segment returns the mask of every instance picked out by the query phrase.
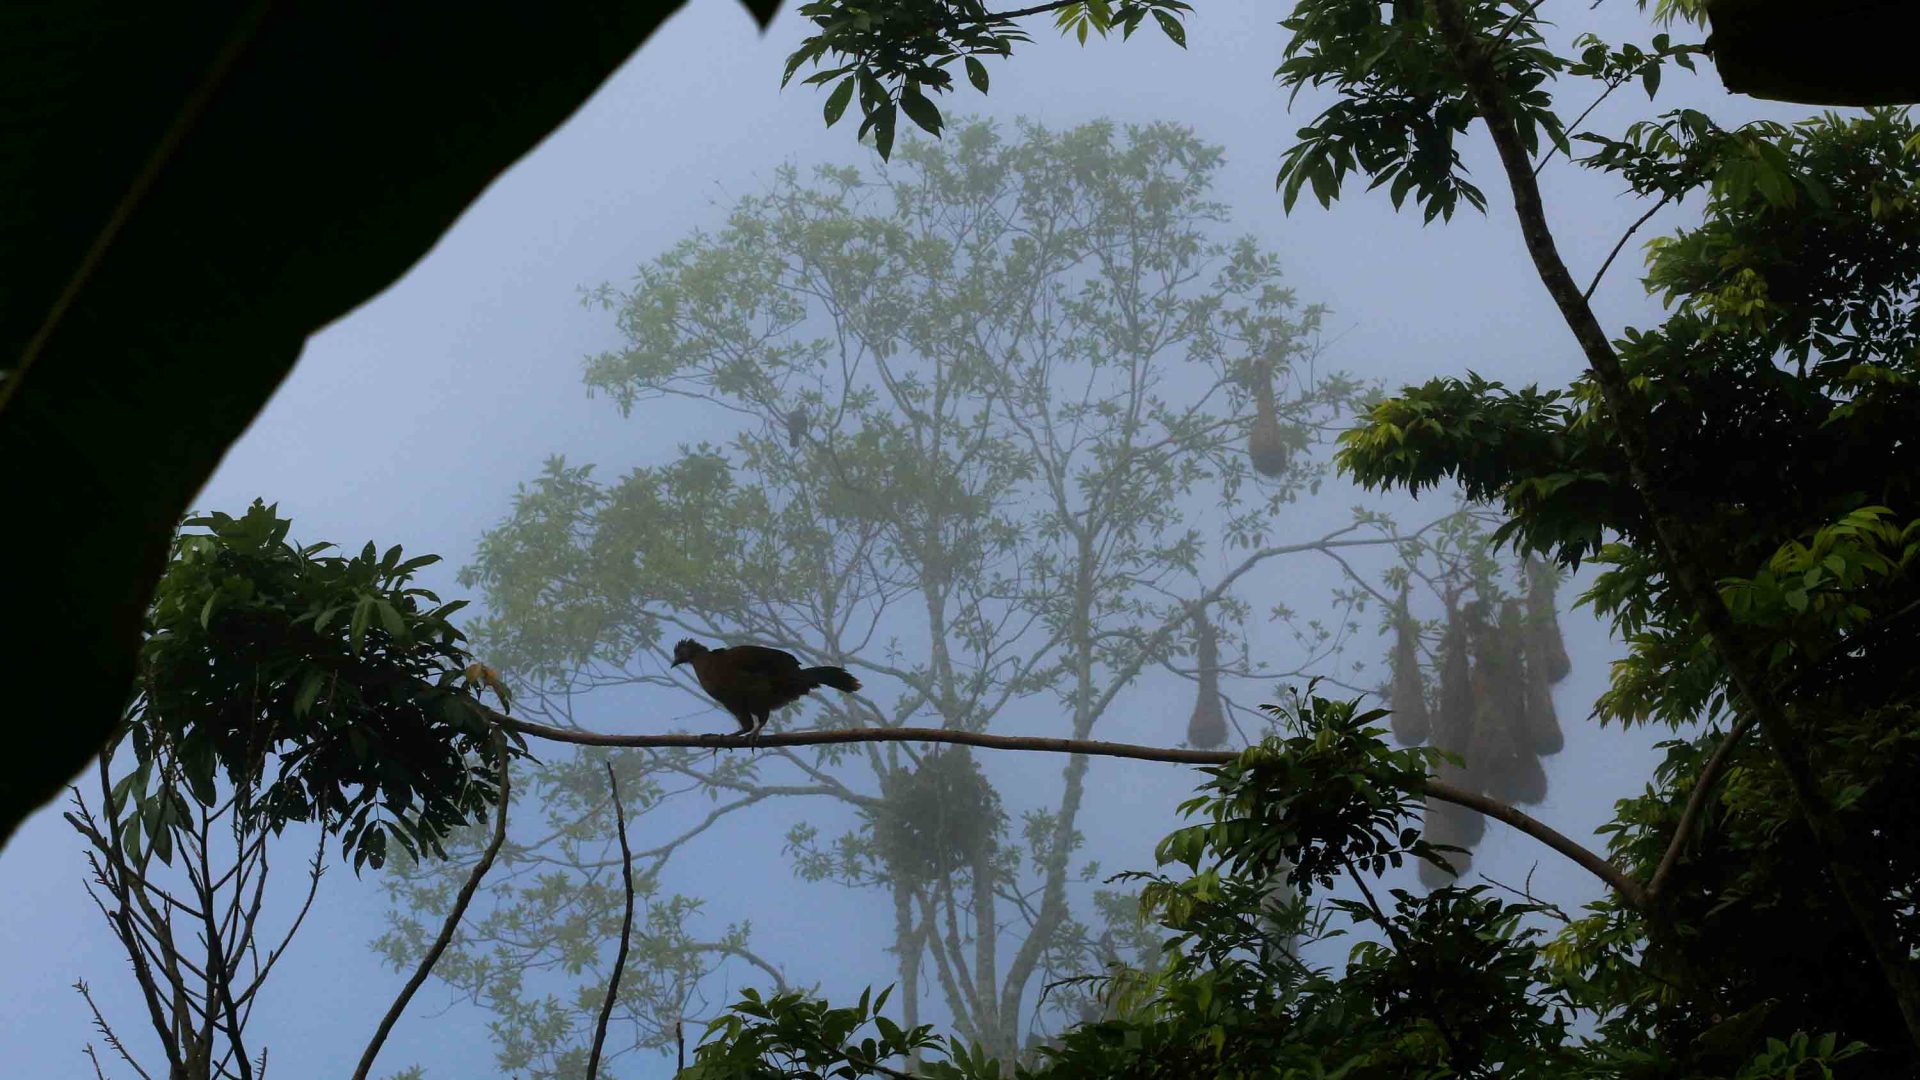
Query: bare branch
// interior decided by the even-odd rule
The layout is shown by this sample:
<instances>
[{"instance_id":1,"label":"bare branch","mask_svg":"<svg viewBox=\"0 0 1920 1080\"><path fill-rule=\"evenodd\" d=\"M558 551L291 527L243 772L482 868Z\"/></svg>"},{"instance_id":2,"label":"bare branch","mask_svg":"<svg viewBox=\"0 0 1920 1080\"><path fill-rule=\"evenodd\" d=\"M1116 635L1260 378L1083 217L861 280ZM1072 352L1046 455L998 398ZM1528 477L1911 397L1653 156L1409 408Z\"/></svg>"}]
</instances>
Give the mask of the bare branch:
<instances>
[{"instance_id":1,"label":"bare branch","mask_svg":"<svg viewBox=\"0 0 1920 1080\"><path fill-rule=\"evenodd\" d=\"M366 1080L381 1047L414 994L424 982L450 943L482 879L488 871L504 842L510 797L510 759L505 737L500 727L496 724L493 738L500 772L497 812L494 831L488 846L457 896L437 938L382 1020L353 1074L353 1080Z\"/></svg>"},{"instance_id":2,"label":"bare branch","mask_svg":"<svg viewBox=\"0 0 1920 1080\"><path fill-rule=\"evenodd\" d=\"M628 953L632 926L635 899L631 853L628 841L623 807L612 762L605 762L621 851L625 902L621 936L606 994L597 1021L587 1069L587 1080L597 1080L607 1028L618 994L618 988Z\"/></svg>"},{"instance_id":3,"label":"bare branch","mask_svg":"<svg viewBox=\"0 0 1920 1080\"><path fill-rule=\"evenodd\" d=\"M289 944L310 910L317 893L318 886L325 869L324 857L326 834L322 831L309 870L309 890L299 911L278 945L269 951L265 964L260 967L247 987L236 1000L244 1006L250 1007L248 1002L258 990Z\"/></svg>"},{"instance_id":4,"label":"bare branch","mask_svg":"<svg viewBox=\"0 0 1920 1080\"><path fill-rule=\"evenodd\" d=\"M1719 777L1734 750L1753 725L1755 715L1750 712L1739 717L1703 766L1690 794L1674 833L1646 890L1649 901L1657 901L1662 895L1681 852L1693 830Z\"/></svg>"},{"instance_id":5,"label":"bare branch","mask_svg":"<svg viewBox=\"0 0 1920 1080\"><path fill-rule=\"evenodd\" d=\"M84 980L77 980L73 987L84 999L92 1016L94 1024L109 1047L144 1080L151 1080L150 1076L131 1055L104 1018L97 1005L91 996L90 989ZM104 1075L90 1044L85 1051L93 1063L97 1076Z\"/></svg>"},{"instance_id":6,"label":"bare branch","mask_svg":"<svg viewBox=\"0 0 1920 1080\"><path fill-rule=\"evenodd\" d=\"M1598 269L1581 296L1583 300L1590 301L1605 274L1633 234L1648 221L1674 197L1667 193L1630 226L1622 235Z\"/></svg>"}]
</instances>

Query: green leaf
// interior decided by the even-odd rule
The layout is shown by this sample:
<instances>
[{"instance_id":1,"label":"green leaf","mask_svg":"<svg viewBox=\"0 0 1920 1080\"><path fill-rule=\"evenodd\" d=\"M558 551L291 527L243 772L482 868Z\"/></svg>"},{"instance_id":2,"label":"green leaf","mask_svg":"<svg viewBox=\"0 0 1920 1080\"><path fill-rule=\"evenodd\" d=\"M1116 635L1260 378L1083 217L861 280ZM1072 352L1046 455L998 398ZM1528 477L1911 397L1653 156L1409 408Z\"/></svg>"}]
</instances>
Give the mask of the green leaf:
<instances>
[{"instance_id":1,"label":"green leaf","mask_svg":"<svg viewBox=\"0 0 1920 1080\"><path fill-rule=\"evenodd\" d=\"M826 100L823 111L825 123L829 128L840 119L852 97L856 84L856 77L848 76L841 81Z\"/></svg>"},{"instance_id":2,"label":"green leaf","mask_svg":"<svg viewBox=\"0 0 1920 1080\"><path fill-rule=\"evenodd\" d=\"M376 598L375 603L383 628L396 643L406 643L409 639L407 625L401 614L390 602L383 598Z\"/></svg>"},{"instance_id":3,"label":"green leaf","mask_svg":"<svg viewBox=\"0 0 1920 1080\"><path fill-rule=\"evenodd\" d=\"M293 714L296 719L304 718L310 710L320 691L325 686L326 674L322 669L316 667L310 669L303 680L294 700L292 708Z\"/></svg>"},{"instance_id":4,"label":"green leaf","mask_svg":"<svg viewBox=\"0 0 1920 1080\"><path fill-rule=\"evenodd\" d=\"M401 562L394 570L396 575L410 575L417 570L442 561L442 557L437 554L426 554Z\"/></svg>"},{"instance_id":5,"label":"green leaf","mask_svg":"<svg viewBox=\"0 0 1920 1080\"><path fill-rule=\"evenodd\" d=\"M350 652L357 654L361 651L369 619L372 613L374 597L366 594L356 603L349 627Z\"/></svg>"},{"instance_id":6,"label":"green leaf","mask_svg":"<svg viewBox=\"0 0 1920 1080\"><path fill-rule=\"evenodd\" d=\"M1178 46L1186 49L1186 41L1184 29L1179 20L1168 12L1156 9L1153 13L1166 36Z\"/></svg>"},{"instance_id":7,"label":"green leaf","mask_svg":"<svg viewBox=\"0 0 1920 1080\"><path fill-rule=\"evenodd\" d=\"M876 149L883 161L889 161L895 138L896 108L893 102L889 102L872 114L870 118L873 127Z\"/></svg>"},{"instance_id":8,"label":"green leaf","mask_svg":"<svg viewBox=\"0 0 1920 1080\"><path fill-rule=\"evenodd\" d=\"M171 829L163 826L157 831L150 830L151 845L154 856L164 865L171 865L171 858L174 849Z\"/></svg>"},{"instance_id":9,"label":"green leaf","mask_svg":"<svg viewBox=\"0 0 1920 1080\"><path fill-rule=\"evenodd\" d=\"M939 110L919 89L917 84L909 83L903 87L900 97L900 106L915 123L924 130L937 137L941 134L942 118Z\"/></svg>"},{"instance_id":10,"label":"green leaf","mask_svg":"<svg viewBox=\"0 0 1920 1080\"><path fill-rule=\"evenodd\" d=\"M989 83L988 73L983 63L973 56L966 56L965 61L966 72L970 81L979 92L985 95L988 91Z\"/></svg>"}]
</instances>

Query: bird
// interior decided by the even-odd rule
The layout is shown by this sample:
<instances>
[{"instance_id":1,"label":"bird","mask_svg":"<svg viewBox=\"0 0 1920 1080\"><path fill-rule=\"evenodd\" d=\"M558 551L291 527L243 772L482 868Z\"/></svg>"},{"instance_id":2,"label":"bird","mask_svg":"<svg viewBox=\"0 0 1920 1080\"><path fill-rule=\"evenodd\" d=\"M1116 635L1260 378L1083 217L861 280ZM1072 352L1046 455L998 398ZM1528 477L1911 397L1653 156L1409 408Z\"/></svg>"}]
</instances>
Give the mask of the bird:
<instances>
[{"instance_id":1,"label":"bird","mask_svg":"<svg viewBox=\"0 0 1920 1080\"><path fill-rule=\"evenodd\" d=\"M701 688L736 719L739 725L738 735L758 735L769 719L771 712L794 702L822 685L850 694L861 690L861 682L842 667L830 666L803 667L798 658L782 650L762 646L744 645L712 649L690 638L676 643L671 666L690 665Z\"/></svg>"}]
</instances>

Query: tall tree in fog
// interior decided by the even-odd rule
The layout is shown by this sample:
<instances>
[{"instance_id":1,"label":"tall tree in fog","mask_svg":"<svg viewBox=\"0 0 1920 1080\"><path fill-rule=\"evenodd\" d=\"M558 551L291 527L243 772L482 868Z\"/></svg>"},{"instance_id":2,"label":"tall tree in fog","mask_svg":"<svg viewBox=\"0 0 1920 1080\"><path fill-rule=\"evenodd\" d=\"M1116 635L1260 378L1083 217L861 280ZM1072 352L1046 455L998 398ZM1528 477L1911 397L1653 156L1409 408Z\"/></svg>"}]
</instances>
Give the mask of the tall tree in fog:
<instances>
[{"instance_id":1,"label":"tall tree in fog","mask_svg":"<svg viewBox=\"0 0 1920 1080\"><path fill-rule=\"evenodd\" d=\"M1304 192L1326 207L1360 181L1434 220L1490 204L1463 151L1467 138L1488 138L1531 264L1587 366L1567 389L1509 388L1474 377L1435 380L1380 403L1348 438L1342 465L1359 481L1414 491L1443 479L1504 506L1515 546L1569 568L1587 560L1600 569L1586 597L1630 646L1594 712L1599 720L1707 727L1674 744L1644 798L1622 803L1612 842L1627 882L1572 943L1611 942L1580 978L1603 992L1597 1012L1632 1017L1620 1000L1689 1002L1639 1031L1610 1021L1601 1028L1610 1052L1637 1038L1666 1050L1696 1039L1755 1054L1765 1029L1769 1046L1858 1036L1886 1053L1867 1075L1911 1075L1920 1056L1920 930L1912 916L1920 862L1889 823L1911 819L1915 567L1920 565L1911 429L1920 322L1920 201L1913 198L1920 135L1907 108L1733 124L1722 107L1639 113L1617 126L1598 104L1629 85L1657 97L1665 74L1716 50L1689 38L1716 4L1679 0L1639 5L1682 31L1614 45L1578 28L1579 13L1529 0L1297 0L1281 24L1291 35L1276 75L1284 88L1326 92L1331 99L1284 154L1277 182L1290 209ZM865 123L884 145L898 111L932 131L942 120L928 96L1027 38L1017 18L1045 11L1078 34L1134 31L1149 16L1180 42L1179 0L1070 3L995 15L966 4L860 5L821 0L805 9L818 30L789 59L845 102L857 84ZM1590 207L1553 203L1539 178L1559 157L1609 176L1640 203L1590 277L1570 270L1563 238L1591 226ZM1609 326L1591 299L1639 229L1674 203L1699 212L1685 228L1647 242L1646 283L1672 310L1657 326ZM1624 957L1646 973L1618 983L1599 969ZM1741 1076L1775 1069L1771 1049L1749 1058ZM1733 1066L1724 1061L1676 1066L1720 1076ZM1745 1030L1700 1031L1739 1016Z\"/></svg>"},{"instance_id":2,"label":"tall tree in fog","mask_svg":"<svg viewBox=\"0 0 1920 1080\"><path fill-rule=\"evenodd\" d=\"M986 728L1018 707L1022 732L1089 737L1143 675L1166 668L1205 687L1188 737L1216 746L1243 716L1218 680L1319 672L1350 642L1355 610L1379 592L1355 578L1335 593L1333 618L1299 623L1291 674L1250 665L1237 632L1252 608L1241 579L1263 561L1364 546L1412 552L1384 519L1365 518L1332 534L1288 534L1286 507L1325 475L1310 447L1352 415L1363 387L1314 365L1319 314L1283 284L1278 258L1249 239L1221 238L1227 211L1206 197L1221 156L1180 127L1096 124L1063 132L964 125L941 142L904 145L886 172L781 170L765 194L742 200L719 231L694 235L644 267L630 287L592 294L619 321L624 347L588 360L587 383L631 414L694 408L732 433L609 480L555 457L484 540L466 581L482 586L492 615L477 637L488 660L523 683L525 708L570 725L586 691L641 686L700 693L666 662L677 638L771 645L858 673L867 692L805 706L828 725ZM697 899L657 891L665 862L712 825L772 799L820 797L855 811L860 826L838 837L801 824L788 837L798 874L873 890L890 920L904 1019L918 1022L927 985L961 1031L1004 1054L1017 1050L1040 983L1095 968L1130 942L1131 906L1082 885L1088 761L1070 757L1055 788L1002 796L964 751L871 745L712 759L702 751L618 758L633 815L673 822L672 795L692 789L716 800L639 859L650 917L621 1006L643 1045L665 1043L711 965L730 958L779 974L736 926L701 940ZM552 825L528 861L542 876L494 885L495 910L439 973L499 1012L504 1065L566 1072L585 1020L548 993L535 969L563 963L590 996L620 919L600 754L552 761L522 786ZM390 949L408 951L412 914L444 900L443 867L408 879ZM1164 740L1179 742L1189 717L1170 715ZM1075 1010L1085 1003L1056 991L1048 1006Z\"/></svg>"}]
</instances>

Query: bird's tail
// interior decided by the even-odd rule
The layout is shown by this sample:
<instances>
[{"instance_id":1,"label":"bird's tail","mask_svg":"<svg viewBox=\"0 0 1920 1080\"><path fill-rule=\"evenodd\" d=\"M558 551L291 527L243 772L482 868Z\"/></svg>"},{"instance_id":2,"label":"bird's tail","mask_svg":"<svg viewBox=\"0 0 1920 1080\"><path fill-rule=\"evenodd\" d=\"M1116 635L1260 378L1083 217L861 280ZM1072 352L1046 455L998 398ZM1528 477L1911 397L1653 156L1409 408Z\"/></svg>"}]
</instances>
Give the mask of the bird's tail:
<instances>
[{"instance_id":1,"label":"bird's tail","mask_svg":"<svg viewBox=\"0 0 1920 1080\"><path fill-rule=\"evenodd\" d=\"M815 686L827 686L851 694L861 689L861 684L857 678L843 668L832 666L816 666L803 669L802 673Z\"/></svg>"}]
</instances>

